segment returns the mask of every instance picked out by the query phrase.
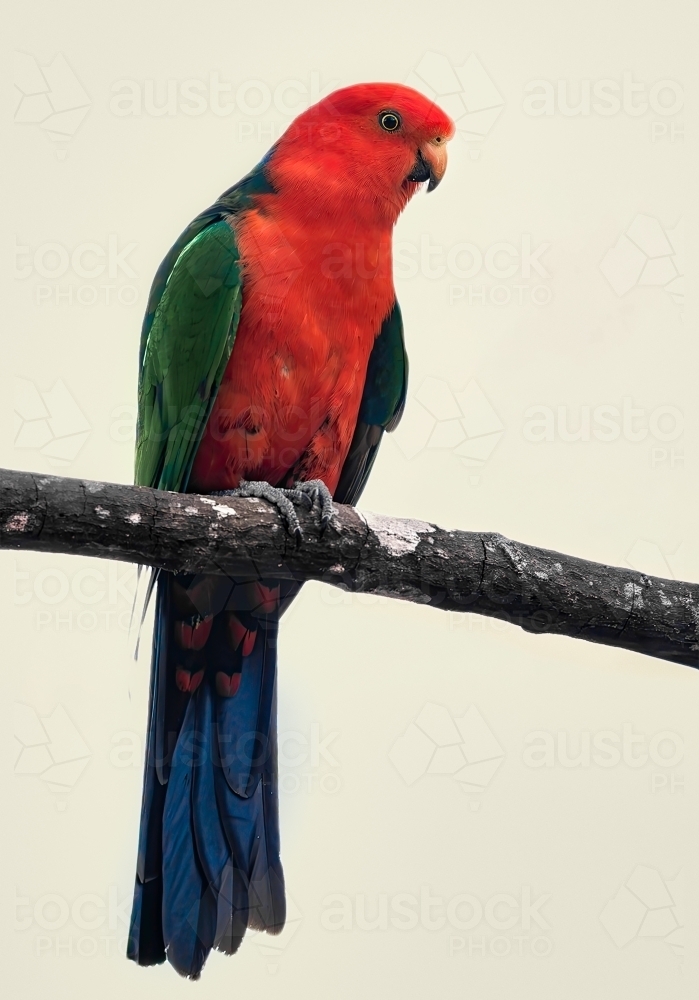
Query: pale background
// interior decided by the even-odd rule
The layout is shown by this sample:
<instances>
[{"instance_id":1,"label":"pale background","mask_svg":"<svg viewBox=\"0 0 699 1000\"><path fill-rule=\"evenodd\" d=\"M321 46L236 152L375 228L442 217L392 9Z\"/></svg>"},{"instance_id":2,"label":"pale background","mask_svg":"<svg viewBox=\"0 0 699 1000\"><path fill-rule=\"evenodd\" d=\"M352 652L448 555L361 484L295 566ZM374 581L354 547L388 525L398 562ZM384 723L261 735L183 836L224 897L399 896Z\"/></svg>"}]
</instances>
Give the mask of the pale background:
<instances>
[{"instance_id":1,"label":"pale background","mask_svg":"<svg viewBox=\"0 0 699 1000\"><path fill-rule=\"evenodd\" d=\"M11 46L19 52L16 122L8 126L11 173L3 188L8 209L0 462L6 466L129 483L140 319L154 269L184 224L258 160L291 117L280 110L328 88L366 80L423 80L460 119L445 182L433 196L417 196L397 226L396 277L412 364L405 429L385 442L361 507L465 528L495 530L532 544L682 579L699 580L697 343L694 304L683 302L681 225L697 208L687 154L696 125L696 22L688 2L373 3L121 3L111 6L68 1L14 4ZM573 640L527 635L511 626L307 585L281 629L280 730L284 732L282 850L293 917L280 940L250 935L236 959L213 954L198 987L181 981L170 967L142 970L122 958L135 863L149 652L134 664L127 627L133 578L128 568L67 557L1 554L6 733L17 702L14 754L4 757L4 987L13 998L59 998L255 995L268 997L603 998L647 1000L697 995L699 683L690 669ZM627 761L595 751L594 738L624 741ZM527 103L531 85L554 96L544 115ZM549 766L534 767L526 750L550 740ZM117 114L116 92L140 99L140 113ZM551 418L549 440L536 440L531 421ZM422 887L439 902L422 916L416 902ZM212 73L228 88L214 104L208 87ZM478 900L450 910L447 902L464 893ZM331 928L338 904L346 909L345 928ZM640 412L623 427L623 400ZM639 88L623 103L624 76ZM520 908L529 893L536 917Z\"/></svg>"}]
</instances>

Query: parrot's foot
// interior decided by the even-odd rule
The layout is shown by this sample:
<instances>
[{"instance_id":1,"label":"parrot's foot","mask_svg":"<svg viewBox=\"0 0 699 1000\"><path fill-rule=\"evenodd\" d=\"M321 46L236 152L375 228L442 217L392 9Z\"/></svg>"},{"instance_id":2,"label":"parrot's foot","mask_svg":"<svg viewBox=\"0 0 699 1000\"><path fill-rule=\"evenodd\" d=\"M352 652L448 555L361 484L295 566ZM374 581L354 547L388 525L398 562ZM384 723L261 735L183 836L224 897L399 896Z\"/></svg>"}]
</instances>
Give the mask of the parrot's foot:
<instances>
[{"instance_id":1,"label":"parrot's foot","mask_svg":"<svg viewBox=\"0 0 699 1000\"><path fill-rule=\"evenodd\" d=\"M332 496L325 483L320 480L311 480L307 482L298 482L291 488L277 488L264 481L254 481L250 482L242 480L240 486L236 489L212 492L212 496L254 497L266 500L277 508L288 531L299 543L302 539L303 534L294 505L302 505L310 510L317 509L319 513L319 525L321 535L334 516Z\"/></svg>"},{"instance_id":2,"label":"parrot's foot","mask_svg":"<svg viewBox=\"0 0 699 1000\"><path fill-rule=\"evenodd\" d=\"M299 520L292 501L288 496L289 490L274 487L263 481L247 481L241 480L240 486L235 489L212 492L211 496L226 496L246 498L254 497L265 500L277 508L289 534L295 535L297 542L301 541L302 533Z\"/></svg>"},{"instance_id":3,"label":"parrot's foot","mask_svg":"<svg viewBox=\"0 0 699 1000\"><path fill-rule=\"evenodd\" d=\"M303 504L312 510L317 507L319 514L320 533L322 534L331 522L335 513L332 496L326 485L322 480L317 479L304 482L297 482L293 487L285 492L292 502Z\"/></svg>"}]
</instances>

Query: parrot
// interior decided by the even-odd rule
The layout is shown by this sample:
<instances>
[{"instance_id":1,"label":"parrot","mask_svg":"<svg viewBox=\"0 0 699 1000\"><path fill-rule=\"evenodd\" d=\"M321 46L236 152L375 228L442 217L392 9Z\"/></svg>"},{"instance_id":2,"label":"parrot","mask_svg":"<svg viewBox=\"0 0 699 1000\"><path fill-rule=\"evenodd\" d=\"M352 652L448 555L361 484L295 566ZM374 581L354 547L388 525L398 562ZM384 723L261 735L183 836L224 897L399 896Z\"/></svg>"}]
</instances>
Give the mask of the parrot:
<instances>
[{"instance_id":1,"label":"parrot","mask_svg":"<svg viewBox=\"0 0 699 1000\"><path fill-rule=\"evenodd\" d=\"M432 100L405 85L365 82L337 90L297 116L254 169L197 216L180 235L157 270L148 299L140 338L135 483L157 489L215 497L255 497L275 505L287 532L303 544L297 507L312 509L322 532L332 522L334 503L357 504L384 436L398 425L406 402L408 363L392 271L392 233L401 211L424 183L431 192L444 176L454 123ZM280 617L302 584L289 579L230 579L224 575L156 572L151 580L155 611L140 829L127 956L143 967L169 962L181 976L197 980L212 949L231 955L239 949L247 928L278 935L284 927L286 904L280 850L276 720L277 637Z\"/></svg>"}]
</instances>

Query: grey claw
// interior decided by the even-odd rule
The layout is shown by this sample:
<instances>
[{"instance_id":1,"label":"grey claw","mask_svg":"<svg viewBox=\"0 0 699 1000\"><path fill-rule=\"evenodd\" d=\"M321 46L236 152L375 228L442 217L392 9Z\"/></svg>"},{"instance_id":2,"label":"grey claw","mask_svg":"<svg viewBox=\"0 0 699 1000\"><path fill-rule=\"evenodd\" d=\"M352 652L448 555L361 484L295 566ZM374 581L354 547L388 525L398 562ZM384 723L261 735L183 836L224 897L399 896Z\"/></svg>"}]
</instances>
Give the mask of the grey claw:
<instances>
[{"instance_id":1,"label":"grey claw","mask_svg":"<svg viewBox=\"0 0 699 1000\"><path fill-rule=\"evenodd\" d=\"M288 491L291 498L296 501L306 503L311 510L318 504L320 511L320 533L322 534L333 518L335 512L331 493L323 481L318 479L296 483L293 490Z\"/></svg>"},{"instance_id":2,"label":"grey claw","mask_svg":"<svg viewBox=\"0 0 699 1000\"><path fill-rule=\"evenodd\" d=\"M242 481L237 489L212 492L211 496L222 496L253 497L266 500L277 508L288 532L294 536L298 545L302 542L303 534L294 504L300 504L311 510L318 504L320 511L320 534L322 535L335 513L331 494L322 480L313 480L306 482L298 482L291 489L276 488L263 481Z\"/></svg>"},{"instance_id":3,"label":"grey claw","mask_svg":"<svg viewBox=\"0 0 699 1000\"><path fill-rule=\"evenodd\" d=\"M253 497L265 500L277 508L284 522L288 532L296 537L297 541L302 537L302 533L300 523L292 502L287 496L288 491L272 487L269 483L262 481L241 481L240 486L234 490L216 491L210 495L217 496L235 496L243 498Z\"/></svg>"}]
</instances>

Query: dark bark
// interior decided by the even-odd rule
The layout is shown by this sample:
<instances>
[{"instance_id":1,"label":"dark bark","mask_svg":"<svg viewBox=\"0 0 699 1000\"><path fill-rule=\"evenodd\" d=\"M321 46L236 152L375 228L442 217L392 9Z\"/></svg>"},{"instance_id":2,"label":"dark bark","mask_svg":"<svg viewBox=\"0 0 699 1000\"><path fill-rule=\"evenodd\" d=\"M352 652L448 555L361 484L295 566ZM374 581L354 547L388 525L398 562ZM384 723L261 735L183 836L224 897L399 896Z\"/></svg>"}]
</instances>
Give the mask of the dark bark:
<instances>
[{"instance_id":1,"label":"dark bark","mask_svg":"<svg viewBox=\"0 0 699 1000\"><path fill-rule=\"evenodd\" d=\"M260 576L319 580L351 590L385 595L452 611L476 613L500 618L531 632L563 635L623 648L695 667L699 665L699 585L651 577L628 569L608 566L521 544L494 533L451 532L423 521L399 520L338 505L336 523L319 538L314 515L299 511L305 539L298 547L282 525L277 511L262 500L206 497L0 469L0 548L66 553L139 563L174 571L221 573L237 577Z\"/></svg>"}]
</instances>

